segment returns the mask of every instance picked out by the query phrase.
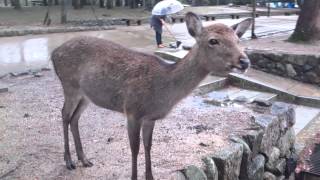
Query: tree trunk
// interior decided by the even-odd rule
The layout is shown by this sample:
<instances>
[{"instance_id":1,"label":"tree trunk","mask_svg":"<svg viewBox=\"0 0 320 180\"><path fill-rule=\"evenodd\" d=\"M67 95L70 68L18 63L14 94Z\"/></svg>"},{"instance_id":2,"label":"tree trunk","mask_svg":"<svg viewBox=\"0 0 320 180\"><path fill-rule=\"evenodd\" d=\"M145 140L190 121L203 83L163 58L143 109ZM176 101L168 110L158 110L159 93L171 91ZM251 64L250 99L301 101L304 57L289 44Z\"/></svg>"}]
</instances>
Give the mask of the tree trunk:
<instances>
[{"instance_id":1,"label":"tree trunk","mask_svg":"<svg viewBox=\"0 0 320 180\"><path fill-rule=\"evenodd\" d=\"M153 1L151 0L145 0L145 9L149 11L151 11L153 7Z\"/></svg>"},{"instance_id":2,"label":"tree trunk","mask_svg":"<svg viewBox=\"0 0 320 180\"><path fill-rule=\"evenodd\" d=\"M20 0L13 0L11 1L13 6L14 6L14 9L21 10L21 5Z\"/></svg>"},{"instance_id":3,"label":"tree trunk","mask_svg":"<svg viewBox=\"0 0 320 180\"><path fill-rule=\"evenodd\" d=\"M59 0L54 0L54 5L59 5Z\"/></svg>"},{"instance_id":4,"label":"tree trunk","mask_svg":"<svg viewBox=\"0 0 320 180\"><path fill-rule=\"evenodd\" d=\"M67 22L67 12L66 8L67 4L66 1L68 0L61 0L61 23L64 24Z\"/></svg>"},{"instance_id":5,"label":"tree trunk","mask_svg":"<svg viewBox=\"0 0 320 180\"><path fill-rule=\"evenodd\" d=\"M47 0L43 0L43 4L44 6L48 6L48 1Z\"/></svg>"},{"instance_id":6,"label":"tree trunk","mask_svg":"<svg viewBox=\"0 0 320 180\"><path fill-rule=\"evenodd\" d=\"M104 4L104 0L99 0L99 4L100 8L104 8L105 7Z\"/></svg>"},{"instance_id":7,"label":"tree trunk","mask_svg":"<svg viewBox=\"0 0 320 180\"><path fill-rule=\"evenodd\" d=\"M294 32L289 39L291 41L311 41L320 40L320 1L318 0L305 0L300 13Z\"/></svg>"},{"instance_id":8,"label":"tree trunk","mask_svg":"<svg viewBox=\"0 0 320 180\"><path fill-rule=\"evenodd\" d=\"M5 6L8 6L8 2L9 1L5 0L4 1Z\"/></svg>"},{"instance_id":9,"label":"tree trunk","mask_svg":"<svg viewBox=\"0 0 320 180\"><path fill-rule=\"evenodd\" d=\"M113 0L107 0L107 4L106 5L107 9L112 9L113 7Z\"/></svg>"},{"instance_id":10,"label":"tree trunk","mask_svg":"<svg viewBox=\"0 0 320 180\"><path fill-rule=\"evenodd\" d=\"M116 0L115 6L116 5L117 7L121 7L122 1L120 0Z\"/></svg>"},{"instance_id":11,"label":"tree trunk","mask_svg":"<svg viewBox=\"0 0 320 180\"><path fill-rule=\"evenodd\" d=\"M72 0L72 5L74 9L80 9L81 8L81 4L80 0Z\"/></svg>"}]
</instances>

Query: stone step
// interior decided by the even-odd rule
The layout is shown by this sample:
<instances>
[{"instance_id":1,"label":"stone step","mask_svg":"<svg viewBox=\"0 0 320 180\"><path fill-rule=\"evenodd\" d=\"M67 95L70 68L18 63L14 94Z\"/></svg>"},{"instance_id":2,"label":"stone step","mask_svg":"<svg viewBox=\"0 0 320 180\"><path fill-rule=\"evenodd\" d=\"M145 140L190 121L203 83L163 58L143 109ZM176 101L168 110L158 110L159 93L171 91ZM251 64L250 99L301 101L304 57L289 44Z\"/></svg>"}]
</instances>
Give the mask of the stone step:
<instances>
[{"instance_id":1,"label":"stone step","mask_svg":"<svg viewBox=\"0 0 320 180\"><path fill-rule=\"evenodd\" d=\"M268 92L273 93L278 95L278 99L284 101L295 104L313 107L320 108L320 87L303 83L293 80L266 73L254 69L250 69L249 73L243 74L230 73L228 78L231 84L245 89L250 89Z\"/></svg>"},{"instance_id":2,"label":"stone step","mask_svg":"<svg viewBox=\"0 0 320 180\"><path fill-rule=\"evenodd\" d=\"M230 105L236 103L240 101L248 102L252 102L256 100L263 101L272 101L276 100L277 96L276 94L269 93L250 90L243 89L236 87L232 86L228 86L218 90L214 90L209 92L205 94L203 94L205 98L204 102L211 104L219 106Z\"/></svg>"}]
</instances>

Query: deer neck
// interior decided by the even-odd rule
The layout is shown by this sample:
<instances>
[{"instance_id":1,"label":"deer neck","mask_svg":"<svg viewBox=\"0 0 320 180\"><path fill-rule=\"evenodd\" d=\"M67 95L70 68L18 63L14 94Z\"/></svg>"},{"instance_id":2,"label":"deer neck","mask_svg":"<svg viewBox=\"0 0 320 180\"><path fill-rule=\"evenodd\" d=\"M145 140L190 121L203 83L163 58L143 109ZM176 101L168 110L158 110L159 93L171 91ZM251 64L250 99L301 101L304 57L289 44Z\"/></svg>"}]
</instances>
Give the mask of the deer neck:
<instances>
[{"instance_id":1,"label":"deer neck","mask_svg":"<svg viewBox=\"0 0 320 180\"><path fill-rule=\"evenodd\" d=\"M199 48L197 44L196 44L186 56L185 58L184 58L174 65L175 66L172 71L168 74L168 78L166 78L170 81L167 87L171 87L166 90L171 91L166 94L170 95L174 95L176 97L170 97L177 100L178 100L184 97L190 93L209 73L201 64L200 59L205 57L203 57L202 53L201 55L198 50Z\"/></svg>"}]
</instances>

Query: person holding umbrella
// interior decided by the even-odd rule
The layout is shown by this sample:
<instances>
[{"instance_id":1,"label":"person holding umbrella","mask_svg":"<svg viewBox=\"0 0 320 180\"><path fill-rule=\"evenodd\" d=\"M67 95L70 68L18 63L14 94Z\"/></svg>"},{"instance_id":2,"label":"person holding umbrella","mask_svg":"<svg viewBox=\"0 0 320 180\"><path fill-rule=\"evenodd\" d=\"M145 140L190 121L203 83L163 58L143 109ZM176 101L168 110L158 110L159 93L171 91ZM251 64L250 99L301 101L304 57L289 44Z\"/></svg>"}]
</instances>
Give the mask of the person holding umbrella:
<instances>
[{"instance_id":1,"label":"person holding umbrella","mask_svg":"<svg viewBox=\"0 0 320 180\"><path fill-rule=\"evenodd\" d=\"M158 3L155 6L152 11L152 16L150 22L151 27L154 29L156 38L156 42L159 49L160 48L166 47L163 45L162 38L162 29L163 25L168 29L165 22L166 16L167 15L176 13L182 10L184 7L179 1L175 0L163 0Z\"/></svg>"},{"instance_id":2,"label":"person holding umbrella","mask_svg":"<svg viewBox=\"0 0 320 180\"><path fill-rule=\"evenodd\" d=\"M157 46L158 48L162 48L166 46L163 45L162 38L162 27L165 23L166 16L165 15L159 16L161 15L152 15L151 20L151 24L150 24L153 29L154 29L155 33L156 40Z\"/></svg>"}]
</instances>

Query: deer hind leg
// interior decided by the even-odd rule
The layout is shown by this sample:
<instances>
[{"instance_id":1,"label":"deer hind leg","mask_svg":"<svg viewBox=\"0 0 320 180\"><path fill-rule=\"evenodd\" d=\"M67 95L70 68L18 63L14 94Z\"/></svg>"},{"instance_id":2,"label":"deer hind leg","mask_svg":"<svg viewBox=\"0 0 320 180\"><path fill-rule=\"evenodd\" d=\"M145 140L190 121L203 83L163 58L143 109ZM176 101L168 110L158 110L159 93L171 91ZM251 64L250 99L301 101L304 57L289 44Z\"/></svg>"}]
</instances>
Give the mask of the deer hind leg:
<instances>
[{"instance_id":1,"label":"deer hind leg","mask_svg":"<svg viewBox=\"0 0 320 180\"><path fill-rule=\"evenodd\" d=\"M141 122L135 118L134 118L129 115L127 115L128 120L128 133L130 144L131 151L132 157L132 174L131 179L133 180L137 180L137 158L139 151L140 142L140 138Z\"/></svg>"},{"instance_id":2,"label":"deer hind leg","mask_svg":"<svg viewBox=\"0 0 320 180\"><path fill-rule=\"evenodd\" d=\"M68 136L70 121L71 123L73 113L77 107L77 105L79 102L79 98L76 98L78 97L71 95L67 95L69 94L65 92L65 100L64 105L62 109L63 128L64 138L64 147L65 151L64 156L64 161L65 159L67 169L71 170L76 168L75 163L72 161L70 153L69 142L69 136Z\"/></svg>"},{"instance_id":3,"label":"deer hind leg","mask_svg":"<svg viewBox=\"0 0 320 180\"><path fill-rule=\"evenodd\" d=\"M145 120L143 123L142 131L143 133L143 140L145 152L146 171L146 180L153 180L152 170L151 161L151 157L150 153L152 144L152 136L155 123L155 121L149 120Z\"/></svg>"},{"instance_id":4,"label":"deer hind leg","mask_svg":"<svg viewBox=\"0 0 320 180\"><path fill-rule=\"evenodd\" d=\"M72 132L75 144L77 156L78 158L82 163L84 167L90 167L93 165L86 157L83 151L81 140L80 136L79 131L78 121L82 113L86 108L89 102L86 99L82 98L79 102L72 116L71 123L71 132Z\"/></svg>"}]
</instances>

